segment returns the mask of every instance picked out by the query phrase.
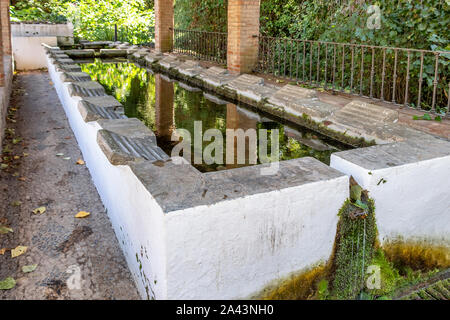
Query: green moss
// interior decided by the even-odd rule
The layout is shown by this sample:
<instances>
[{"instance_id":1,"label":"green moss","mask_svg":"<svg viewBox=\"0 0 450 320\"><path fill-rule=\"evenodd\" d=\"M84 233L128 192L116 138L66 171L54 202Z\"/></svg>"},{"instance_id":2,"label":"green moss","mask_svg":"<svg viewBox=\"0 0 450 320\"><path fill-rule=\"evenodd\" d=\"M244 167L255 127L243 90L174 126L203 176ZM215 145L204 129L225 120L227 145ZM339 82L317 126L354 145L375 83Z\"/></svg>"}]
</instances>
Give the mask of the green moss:
<instances>
[{"instance_id":1,"label":"green moss","mask_svg":"<svg viewBox=\"0 0 450 320\"><path fill-rule=\"evenodd\" d=\"M375 215L375 206L373 200L368 198L367 193L362 194L361 201L368 209L364 210L354 205L350 199L346 200L339 212L340 220L338 226L332 270L334 274L331 293L331 297L335 299L355 299L362 290L364 286L366 277L366 269L373 257L377 234Z\"/></svg>"},{"instance_id":2,"label":"green moss","mask_svg":"<svg viewBox=\"0 0 450 320\"><path fill-rule=\"evenodd\" d=\"M318 299L316 288L318 283L319 283L325 278L328 273L328 267L325 265L319 265L290 277L274 287L267 288L257 297L266 300L299 300Z\"/></svg>"}]
</instances>

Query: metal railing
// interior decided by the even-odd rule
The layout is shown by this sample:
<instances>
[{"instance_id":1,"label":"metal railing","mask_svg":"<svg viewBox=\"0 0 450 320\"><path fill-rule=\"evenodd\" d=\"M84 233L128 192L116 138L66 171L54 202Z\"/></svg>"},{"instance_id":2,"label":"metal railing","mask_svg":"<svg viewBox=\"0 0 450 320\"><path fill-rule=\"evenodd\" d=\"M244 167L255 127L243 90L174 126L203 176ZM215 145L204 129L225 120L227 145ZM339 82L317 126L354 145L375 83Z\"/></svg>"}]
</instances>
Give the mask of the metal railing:
<instances>
[{"instance_id":1,"label":"metal railing","mask_svg":"<svg viewBox=\"0 0 450 320\"><path fill-rule=\"evenodd\" d=\"M222 64L226 64L227 56L227 33L199 31L192 30L174 29L174 51L180 53L193 56L201 60L212 61Z\"/></svg>"},{"instance_id":2,"label":"metal railing","mask_svg":"<svg viewBox=\"0 0 450 320\"><path fill-rule=\"evenodd\" d=\"M450 52L376 46L356 44L290 39L261 36L259 43L259 56L256 71L299 82L311 87L321 87L325 89L342 92L413 108L441 115L450 115Z\"/></svg>"},{"instance_id":3,"label":"metal railing","mask_svg":"<svg viewBox=\"0 0 450 320\"><path fill-rule=\"evenodd\" d=\"M136 30L127 26L113 25L108 25L101 30L97 30L97 38L100 40L116 41L127 42L132 44L141 45L145 45L153 43L155 38L155 31L154 27L150 27L146 30Z\"/></svg>"}]
</instances>

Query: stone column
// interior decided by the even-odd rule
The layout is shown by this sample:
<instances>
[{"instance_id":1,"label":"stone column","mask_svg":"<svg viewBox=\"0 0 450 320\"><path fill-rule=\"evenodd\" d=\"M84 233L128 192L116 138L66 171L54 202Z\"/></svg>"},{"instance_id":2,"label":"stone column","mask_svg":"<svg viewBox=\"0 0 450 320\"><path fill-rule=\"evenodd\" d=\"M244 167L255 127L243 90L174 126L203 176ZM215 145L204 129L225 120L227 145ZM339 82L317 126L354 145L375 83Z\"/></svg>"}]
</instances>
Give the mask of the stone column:
<instances>
[{"instance_id":1,"label":"stone column","mask_svg":"<svg viewBox=\"0 0 450 320\"><path fill-rule=\"evenodd\" d=\"M173 0L155 0L154 11L155 9L155 48L157 52L168 52L172 51L173 47L173 37L174 19L174 15Z\"/></svg>"},{"instance_id":2,"label":"stone column","mask_svg":"<svg viewBox=\"0 0 450 320\"><path fill-rule=\"evenodd\" d=\"M228 38L227 61L228 71L235 73L246 73L251 72L256 65L258 57L258 41L260 22L259 24L260 14L260 0L228 0Z\"/></svg>"},{"instance_id":3,"label":"stone column","mask_svg":"<svg viewBox=\"0 0 450 320\"><path fill-rule=\"evenodd\" d=\"M10 0L0 0L0 9L1 27L2 39L3 49L3 53L6 55L12 55L11 33L10 16L9 12Z\"/></svg>"}]
</instances>

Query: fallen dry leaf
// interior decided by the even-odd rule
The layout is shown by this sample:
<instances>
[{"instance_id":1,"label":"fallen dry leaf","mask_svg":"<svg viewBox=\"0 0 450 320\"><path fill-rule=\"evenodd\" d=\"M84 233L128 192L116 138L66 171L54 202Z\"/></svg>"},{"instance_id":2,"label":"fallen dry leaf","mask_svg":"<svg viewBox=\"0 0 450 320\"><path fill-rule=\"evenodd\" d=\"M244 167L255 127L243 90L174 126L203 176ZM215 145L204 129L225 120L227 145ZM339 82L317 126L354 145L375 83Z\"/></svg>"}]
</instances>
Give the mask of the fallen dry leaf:
<instances>
[{"instance_id":1,"label":"fallen dry leaf","mask_svg":"<svg viewBox=\"0 0 450 320\"><path fill-rule=\"evenodd\" d=\"M32 264L34 265L30 265L24 266L22 267L22 271L25 273L29 273L35 271L38 265L36 264Z\"/></svg>"},{"instance_id":2,"label":"fallen dry leaf","mask_svg":"<svg viewBox=\"0 0 450 320\"><path fill-rule=\"evenodd\" d=\"M81 211L74 217L77 218L84 218L89 216L90 214L89 212Z\"/></svg>"},{"instance_id":3,"label":"fallen dry leaf","mask_svg":"<svg viewBox=\"0 0 450 320\"><path fill-rule=\"evenodd\" d=\"M13 201L11 204L11 205L16 207L21 205L23 203L20 201Z\"/></svg>"},{"instance_id":4,"label":"fallen dry leaf","mask_svg":"<svg viewBox=\"0 0 450 320\"><path fill-rule=\"evenodd\" d=\"M0 290L8 290L14 288L16 284L16 281L11 277L9 277L1 281L0 282Z\"/></svg>"},{"instance_id":5,"label":"fallen dry leaf","mask_svg":"<svg viewBox=\"0 0 450 320\"><path fill-rule=\"evenodd\" d=\"M21 177L17 179L20 181L26 181L26 177Z\"/></svg>"},{"instance_id":6,"label":"fallen dry leaf","mask_svg":"<svg viewBox=\"0 0 450 320\"><path fill-rule=\"evenodd\" d=\"M10 232L13 232L13 229L10 228L3 225L0 225L0 234L6 234Z\"/></svg>"},{"instance_id":7,"label":"fallen dry leaf","mask_svg":"<svg viewBox=\"0 0 450 320\"><path fill-rule=\"evenodd\" d=\"M86 163L81 159L80 159L75 163L78 165L83 165Z\"/></svg>"},{"instance_id":8,"label":"fallen dry leaf","mask_svg":"<svg viewBox=\"0 0 450 320\"><path fill-rule=\"evenodd\" d=\"M28 247L24 246L19 246L11 250L11 257L14 258L24 254L27 251Z\"/></svg>"},{"instance_id":9,"label":"fallen dry leaf","mask_svg":"<svg viewBox=\"0 0 450 320\"><path fill-rule=\"evenodd\" d=\"M2 248L1 250L0 248L0 255L4 255L7 249L6 248Z\"/></svg>"},{"instance_id":10,"label":"fallen dry leaf","mask_svg":"<svg viewBox=\"0 0 450 320\"><path fill-rule=\"evenodd\" d=\"M33 214L42 214L46 212L46 207L44 206L37 208L33 210Z\"/></svg>"}]
</instances>

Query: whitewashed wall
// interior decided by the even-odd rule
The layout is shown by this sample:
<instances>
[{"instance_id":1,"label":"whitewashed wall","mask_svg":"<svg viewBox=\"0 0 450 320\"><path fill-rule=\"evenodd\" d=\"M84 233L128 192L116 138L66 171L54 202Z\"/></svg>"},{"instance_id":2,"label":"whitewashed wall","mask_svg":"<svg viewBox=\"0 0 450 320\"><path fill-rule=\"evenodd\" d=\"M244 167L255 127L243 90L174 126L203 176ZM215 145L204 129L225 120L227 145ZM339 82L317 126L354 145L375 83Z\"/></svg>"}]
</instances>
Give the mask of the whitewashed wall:
<instances>
[{"instance_id":1,"label":"whitewashed wall","mask_svg":"<svg viewBox=\"0 0 450 320\"><path fill-rule=\"evenodd\" d=\"M399 238L406 240L423 240L450 245L450 155L429 160L375 170L365 168L342 158L337 154L333 154L331 160L331 166L344 173L353 176L362 187L370 191L370 195L375 199L377 225L381 241L395 240Z\"/></svg>"},{"instance_id":2,"label":"whitewashed wall","mask_svg":"<svg viewBox=\"0 0 450 320\"><path fill-rule=\"evenodd\" d=\"M112 166L96 143L96 136L100 126L97 122L85 123L79 113L77 106L79 98L69 97L67 84L63 84L53 66L48 59L48 69L95 184L104 204L142 298L171 299L222 299L245 298L257 292L273 281L328 259L332 251L338 218L338 210L348 196L348 177L344 176L277 191L226 201L210 206L202 206L174 212L164 213L153 197L135 176L128 166Z\"/></svg>"}]
</instances>

